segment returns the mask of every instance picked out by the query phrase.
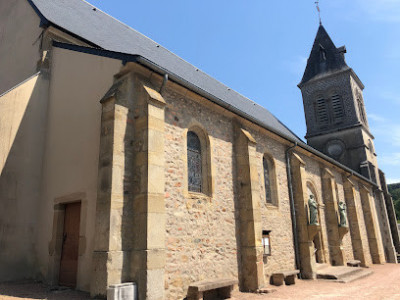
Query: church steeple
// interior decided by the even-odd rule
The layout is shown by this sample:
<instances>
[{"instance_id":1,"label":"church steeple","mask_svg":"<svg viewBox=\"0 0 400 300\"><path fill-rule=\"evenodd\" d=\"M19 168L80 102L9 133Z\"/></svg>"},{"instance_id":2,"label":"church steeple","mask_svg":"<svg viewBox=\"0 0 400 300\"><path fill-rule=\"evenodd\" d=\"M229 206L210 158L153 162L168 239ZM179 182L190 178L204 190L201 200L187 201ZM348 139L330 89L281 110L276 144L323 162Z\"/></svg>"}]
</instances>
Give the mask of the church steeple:
<instances>
[{"instance_id":1,"label":"church steeple","mask_svg":"<svg viewBox=\"0 0 400 300\"><path fill-rule=\"evenodd\" d=\"M364 105L363 92L364 86L353 70L347 65L344 57L345 47L337 48L322 25L320 25L312 48L302 80L298 86L301 89L307 126L306 140L309 145L374 181L378 180L376 155L374 151L373 141L374 137L370 133Z\"/></svg>"},{"instance_id":2,"label":"church steeple","mask_svg":"<svg viewBox=\"0 0 400 300\"><path fill-rule=\"evenodd\" d=\"M322 25L320 25L312 48L311 53L308 59L306 68L303 77L299 86L300 86L311 80L320 76L328 74L337 71L349 69L345 61L344 56L345 48L343 47L337 48Z\"/></svg>"}]
</instances>

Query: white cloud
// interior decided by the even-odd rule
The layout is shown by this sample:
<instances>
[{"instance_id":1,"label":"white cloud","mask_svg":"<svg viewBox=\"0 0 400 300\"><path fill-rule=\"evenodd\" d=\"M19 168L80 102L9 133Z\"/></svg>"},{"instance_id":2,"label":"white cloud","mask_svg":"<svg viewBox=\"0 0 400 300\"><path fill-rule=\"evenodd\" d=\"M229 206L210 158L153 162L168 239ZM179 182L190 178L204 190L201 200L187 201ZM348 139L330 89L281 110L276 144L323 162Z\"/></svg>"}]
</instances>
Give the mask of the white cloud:
<instances>
[{"instance_id":1,"label":"white cloud","mask_svg":"<svg viewBox=\"0 0 400 300\"><path fill-rule=\"evenodd\" d=\"M307 61L307 57L301 56L297 56L290 60L284 62L284 65L287 70L298 77L299 78L301 78L306 67Z\"/></svg>"},{"instance_id":2,"label":"white cloud","mask_svg":"<svg viewBox=\"0 0 400 300\"><path fill-rule=\"evenodd\" d=\"M381 95L383 99L385 99L397 104L400 104L400 95L399 95L392 93L386 92Z\"/></svg>"},{"instance_id":3,"label":"white cloud","mask_svg":"<svg viewBox=\"0 0 400 300\"><path fill-rule=\"evenodd\" d=\"M387 178L386 181L387 184L398 183L400 183L400 178Z\"/></svg>"},{"instance_id":4,"label":"white cloud","mask_svg":"<svg viewBox=\"0 0 400 300\"><path fill-rule=\"evenodd\" d=\"M383 117L379 115L371 113L368 114L368 119L369 119L376 122L386 122L387 120Z\"/></svg>"},{"instance_id":5,"label":"white cloud","mask_svg":"<svg viewBox=\"0 0 400 300\"><path fill-rule=\"evenodd\" d=\"M377 122L371 126L371 132L382 141L392 146L395 146L400 147L400 125L387 121L383 121L381 122Z\"/></svg>"},{"instance_id":6,"label":"white cloud","mask_svg":"<svg viewBox=\"0 0 400 300\"><path fill-rule=\"evenodd\" d=\"M379 164L391 166L400 166L400 152L396 153L383 154L382 156L378 157L379 163Z\"/></svg>"}]
</instances>

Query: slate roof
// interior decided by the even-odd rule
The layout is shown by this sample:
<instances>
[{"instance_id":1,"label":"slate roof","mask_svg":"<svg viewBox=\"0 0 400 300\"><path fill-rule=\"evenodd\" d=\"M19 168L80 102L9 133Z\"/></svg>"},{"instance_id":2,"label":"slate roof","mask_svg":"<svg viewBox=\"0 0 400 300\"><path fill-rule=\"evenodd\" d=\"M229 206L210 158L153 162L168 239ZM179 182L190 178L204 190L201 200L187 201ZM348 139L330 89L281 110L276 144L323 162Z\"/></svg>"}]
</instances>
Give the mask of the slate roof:
<instances>
[{"instance_id":1,"label":"slate roof","mask_svg":"<svg viewBox=\"0 0 400 300\"><path fill-rule=\"evenodd\" d=\"M344 46L340 51L335 45L322 25L320 25L312 48L302 80L300 84L301 85L319 76L320 76L337 71L350 69L346 63L343 54L339 52L345 50Z\"/></svg>"},{"instance_id":2,"label":"slate roof","mask_svg":"<svg viewBox=\"0 0 400 300\"><path fill-rule=\"evenodd\" d=\"M106 50L141 56L170 71L196 86L226 103L227 107L231 106L249 116L262 126L266 127L295 141L302 141L299 138L266 109L224 85L150 39L91 5L81 0L28 0L42 19L42 24L50 23L89 42L93 45Z\"/></svg>"}]
</instances>

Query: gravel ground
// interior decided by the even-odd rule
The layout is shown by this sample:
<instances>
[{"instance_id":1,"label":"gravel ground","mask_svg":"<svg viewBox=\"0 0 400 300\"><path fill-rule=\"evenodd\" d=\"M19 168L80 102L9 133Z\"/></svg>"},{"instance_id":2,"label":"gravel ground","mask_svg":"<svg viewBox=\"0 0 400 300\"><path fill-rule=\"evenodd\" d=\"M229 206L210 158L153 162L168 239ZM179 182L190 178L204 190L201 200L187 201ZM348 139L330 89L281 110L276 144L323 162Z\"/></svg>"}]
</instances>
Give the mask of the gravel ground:
<instances>
[{"instance_id":1,"label":"gravel ground","mask_svg":"<svg viewBox=\"0 0 400 300\"><path fill-rule=\"evenodd\" d=\"M375 272L370 276L347 284L331 282L326 280L306 281L308 280L297 280L295 285L291 286L269 287L277 291L267 294L255 294L234 292L232 300L248 300L253 299L257 300L270 299L364 299L374 299L372 300L386 299L391 300L400 299L400 265L388 264L383 265L375 265L370 269ZM41 283L23 282L16 283L0 283L0 300L29 300L33 299L64 300L79 300L90 299L89 294L68 289L52 289Z\"/></svg>"},{"instance_id":2,"label":"gravel ground","mask_svg":"<svg viewBox=\"0 0 400 300\"><path fill-rule=\"evenodd\" d=\"M400 299L400 265L392 264L387 264L383 265L375 265L370 268L374 273L369 276L346 284L333 282L326 280L317 280L313 281L303 280L297 280L295 285L290 286L270 287L277 291L269 294L259 295L254 295L236 292L233 295L235 299L245 300L253 299L257 300L268 299L344 299L370 299L377 300L382 299L389 300Z\"/></svg>"},{"instance_id":3,"label":"gravel ground","mask_svg":"<svg viewBox=\"0 0 400 300\"><path fill-rule=\"evenodd\" d=\"M0 300L26 300L37 299L60 300L78 300L91 299L88 293L81 292L65 288L52 288L40 283L30 282L28 281L26 282L0 283Z\"/></svg>"}]
</instances>

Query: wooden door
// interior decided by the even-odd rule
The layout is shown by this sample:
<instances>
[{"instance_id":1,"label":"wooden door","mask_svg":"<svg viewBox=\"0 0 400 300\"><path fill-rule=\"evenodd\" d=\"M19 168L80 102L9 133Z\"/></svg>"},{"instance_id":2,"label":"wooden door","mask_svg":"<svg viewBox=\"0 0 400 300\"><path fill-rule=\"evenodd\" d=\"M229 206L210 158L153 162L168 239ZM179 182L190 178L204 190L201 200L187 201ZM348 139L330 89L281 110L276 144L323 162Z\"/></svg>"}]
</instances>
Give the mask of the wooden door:
<instances>
[{"instance_id":1,"label":"wooden door","mask_svg":"<svg viewBox=\"0 0 400 300\"><path fill-rule=\"evenodd\" d=\"M64 228L63 231L63 242L61 256L59 279L59 285L71 287L76 287L78 262L79 234L80 218L81 202L77 203L67 204L65 207Z\"/></svg>"}]
</instances>

